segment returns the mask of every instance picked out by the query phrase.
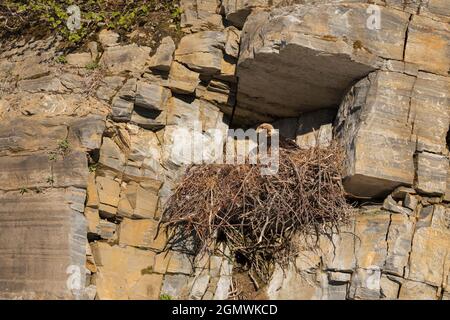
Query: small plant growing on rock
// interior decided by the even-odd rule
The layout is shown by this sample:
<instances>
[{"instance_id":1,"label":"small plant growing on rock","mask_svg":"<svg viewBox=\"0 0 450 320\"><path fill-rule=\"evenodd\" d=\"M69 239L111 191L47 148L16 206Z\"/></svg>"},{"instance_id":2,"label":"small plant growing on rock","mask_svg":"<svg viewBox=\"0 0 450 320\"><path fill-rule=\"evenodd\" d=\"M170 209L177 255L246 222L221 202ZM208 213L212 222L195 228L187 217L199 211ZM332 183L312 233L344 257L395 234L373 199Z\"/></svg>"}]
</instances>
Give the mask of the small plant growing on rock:
<instances>
[{"instance_id":1,"label":"small plant growing on rock","mask_svg":"<svg viewBox=\"0 0 450 320\"><path fill-rule=\"evenodd\" d=\"M141 270L141 275L150 274L154 273L153 272L153 268L154 267L150 266L146 268Z\"/></svg>"},{"instance_id":2,"label":"small plant growing on rock","mask_svg":"<svg viewBox=\"0 0 450 320\"><path fill-rule=\"evenodd\" d=\"M173 299L170 295L166 294L161 294L160 296L160 300L173 300Z\"/></svg>"},{"instance_id":3,"label":"small plant growing on rock","mask_svg":"<svg viewBox=\"0 0 450 320\"><path fill-rule=\"evenodd\" d=\"M61 55L56 58L56 62L60 64L67 64L67 59L65 55Z\"/></svg>"},{"instance_id":4,"label":"small plant growing on rock","mask_svg":"<svg viewBox=\"0 0 450 320\"><path fill-rule=\"evenodd\" d=\"M93 61L89 63L84 67L89 70L94 70L98 68L99 66L99 64L97 62Z\"/></svg>"},{"instance_id":5,"label":"small plant growing on rock","mask_svg":"<svg viewBox=\"0 0 450 320\"><path fill-rule=\"evenodd\" d=\"M26 193L28 193L28 189L26 188L21 188L20 190L20 194L23 195Z\"/></svg>"}]
</instances>

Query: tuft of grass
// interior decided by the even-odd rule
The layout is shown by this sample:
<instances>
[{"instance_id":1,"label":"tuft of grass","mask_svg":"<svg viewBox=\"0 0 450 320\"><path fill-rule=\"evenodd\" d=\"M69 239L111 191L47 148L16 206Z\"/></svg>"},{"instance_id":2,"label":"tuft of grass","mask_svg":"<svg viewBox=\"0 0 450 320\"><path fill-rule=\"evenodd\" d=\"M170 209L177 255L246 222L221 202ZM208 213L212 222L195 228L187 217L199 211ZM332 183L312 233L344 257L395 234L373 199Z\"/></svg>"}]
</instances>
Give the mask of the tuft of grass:
<instances>
[{"instance_id":1,"label":"tuft of grass","mask_svg":"<svg viewBox=\"0 0 450 320\"><path fill-rule=\"evenodd\" d=\"M62 64L67 64L67 57L65 55L61 55L56 58L56 62Z\"/></svg>"},{"instance_id":2,"label":"tuft of grass","mask_svg":"<svg viewBox=\"0 0 450 320\"><path fill-rule=\"evenodd\" d=\"M159 298L161 300L173 300L173 299L170 295L166 294L161 294Z\"/></svg>"},{"instance_id":3,"label":"tuft of grass","mask_svg":"<svg viewBox=\"0 0 450 320\"><path fill-rule=\"evenodd\" d=\"M99 66L99 64L97 62L93 61L91 62L87 64L86 64L85 68L89 70L94 70L98 68Z\"/></svg>"}]
</instances>

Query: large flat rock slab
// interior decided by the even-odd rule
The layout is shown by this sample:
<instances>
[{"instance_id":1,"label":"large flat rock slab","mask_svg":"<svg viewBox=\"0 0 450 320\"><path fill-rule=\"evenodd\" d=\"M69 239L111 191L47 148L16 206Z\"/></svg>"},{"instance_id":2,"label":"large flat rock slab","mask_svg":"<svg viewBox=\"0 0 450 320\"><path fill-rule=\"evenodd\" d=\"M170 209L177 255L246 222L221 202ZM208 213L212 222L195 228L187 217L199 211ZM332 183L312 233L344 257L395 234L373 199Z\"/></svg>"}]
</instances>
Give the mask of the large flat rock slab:
<instances>
[{"instance_id":1,"label":"large flat rock slab","mask_svg":"<svg viewBox=\"0 0 450 320\"><path fill-rule=\"evenodd\" d=\"M43 193L27 192L10 192L0 195L0 298L29 299L65 299L82 298L81 292L76 291L77 286L84 289L85 273L84 268L86 256L85 245L87 241L85 219L82 213L76 210L83 209L85 193L81 190L71 188L47 190ZM80 271L80 284L68 280L71 275L76 282L77 275L73 273Z\"/></svg>"},{"instance_id":2,"label":"large flat rock slab","mask_svg":"<svg viewBox=\"0 0 450 320\"><path fill-rule=\"evenodd\" d=\"M241 51L237 69L239 83L237 99L239 108L274 117L294 117L303 112L329 107L337 107L346 91L352 84L380 66L383 58L403 60L403 44L410 14L385 7L380 7L383 18L383 30L370 30L366 25L368 4L338 4L334 5L301 5L274 9L270 12L258 11L249 16L242 33L241 44Z\"/></svg>"}]
</instances>

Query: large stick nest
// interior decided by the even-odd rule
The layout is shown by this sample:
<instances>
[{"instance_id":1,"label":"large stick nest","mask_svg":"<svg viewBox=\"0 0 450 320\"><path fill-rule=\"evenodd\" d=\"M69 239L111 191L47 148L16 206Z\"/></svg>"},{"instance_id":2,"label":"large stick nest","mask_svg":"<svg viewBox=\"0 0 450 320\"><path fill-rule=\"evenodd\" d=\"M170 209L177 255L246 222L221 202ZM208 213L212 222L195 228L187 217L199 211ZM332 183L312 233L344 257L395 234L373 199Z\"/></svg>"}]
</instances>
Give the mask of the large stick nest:
<instances>
[{"instance_id":1,"label":"large stick nest","mask_svg":"<svg viewBox=\"0 0 450 320\"><path fill-rule=\"evenodd\" d=\"M351 211L346 199L341 182L342 150L337 144L333 143L330 147L304 150L292 147L279 149L280 160L278 173L274 175L260 175L260 165L230 165L224 164L196 165L189 167L183 180L167 204L163 219L172 230L176 230L168 243L194 235L199 245L198 250L205 252L218 240L225 241L231 252L247 261L251 272L264 282L269 280L274 262L285 263L294 256L292 239L297 233L319 234L327 230L338 229L340 225L347 222Z\"/></svg>"}]
</instances>

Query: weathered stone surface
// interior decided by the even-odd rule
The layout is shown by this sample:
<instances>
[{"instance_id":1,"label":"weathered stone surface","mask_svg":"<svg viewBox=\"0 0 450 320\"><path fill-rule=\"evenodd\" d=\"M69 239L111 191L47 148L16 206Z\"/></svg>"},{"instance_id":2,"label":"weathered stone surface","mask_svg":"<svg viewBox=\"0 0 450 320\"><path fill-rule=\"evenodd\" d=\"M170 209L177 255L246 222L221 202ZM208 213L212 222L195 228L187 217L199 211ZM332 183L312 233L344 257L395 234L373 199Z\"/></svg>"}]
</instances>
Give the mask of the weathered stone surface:
<instances>
[{"instance_id":1,"label":"weathered stone surface","mask_svg":"<svg viewBox=\"0 0 450 320\"><path fill-rule=\"evenodd\" d=\"M105 117L98 115L91 115L83 118L79 118L74 121L70 123L69 134L69 140L76 141L71 145L75 144L79 144L80 147L84 148L89 151L91 150L100 149L102 140L102 136L105 129Z\"/></svg>"},{"instance_id":2,"label":"weathered stone surface","mask_svg":"<svg viewBox=\"0 0 450 320\"><path fill-rule=\"evenodd\" d=\"M375 300L379 299L381 292L380 293L381 287L380 283L381 275L381 270L377 266L373 266L366 269L361 268L357 268L355 273L353 274L352 279L351 285L349 289L349 297L352 299Z\"/></svg>"},{"instance_id":3,"label":"weathered stone surface","mask_svg":"<svg viewBox=\"0 0 450 320\"><path fill-rule=\"evenodd\" d=\"M399 299L404 300L437 300L437 289L431 286L424 283L412 281L405 281L400 288Z\"/></svg>"},{"instance_id":4,"label":"weathered stone surface","mask_svg":"<svg viewBox=\"0 0 450 320\"><path fill-rule=\"evenodd\" d=\"M204 74L215 74L220 73L224 47L226 39L224 32L210 31L203 31L183 37L180 42L175 52L175 60L187 66L194 71Z\"/></svg>"},{"instance_id":5,"label":"weathered stone surface","mask_svg":"<svg viewBox=\"0 0 450 320\"><path fill-rule=\"evenodd\" d=\"M254 9L259 8L265 8L282 2L278 0L273 1L269 0L223 0L221 3L221 11L229 22L238 28L242 28L248 16Z\"/></svg>"},{"instance_id":6,"label":"weathered stone surface","mask_svg":"<svg viewBox=\"0 0 450 320\"><path fill-rule=\"evenodd\" d=\"M113 31L105 29L104 29L100 31L98 35L99 42L100 42L102 46L107 47L118 45L117 44L119 38L119 34L118 34Z\"/></svg>"},{"instance_id":7,"label":"weathered stone surface","mask_svg":"<svg viewBox=\"0 0 450 320\"><path fill-rule=\"evenodd\" d=\"M27 192L22 194L18 192L11 192L0 195L0 289L0 297L8 299L71 299L82 296L82 292L71 292L67 286L67 281L70 273L79 271L83 275L86 256L85 248L86 238L86 224L85 219L81 213L71 209L73 198L72 190L54 189L41 193ZM84 277L81 277L81 285L84 289ZM83 206L84 198L79 205ZM70 265L72 269L68 272Z\"/></svg>"},{"instance_id":8,"label":"weathered stone surface","mask_svg":"<svg viewBox=\"0 0 450 320\"><path fill-rule=\"evenodd\" d=\"M99 176L95 178L98 192L99 200L99 206L100 214L106 217L110 217L115 215L117 211L117 207L119 202L120 186L119 182L112 179L112 178Z\"/></svg>"},{"instance_id":9,"label":"weathered stone surface","mask_svg":"<svg viewBox=\"0 0 450 320\"><path fill-rule=\"evenodd\" d=\"M406 44L405 57L405 61L414 63L420 65L424 70L443 75L448 75L450 60L450 54L448 50L450 43L450 31L448 23L440 22L418 15L414 15L408 27L408 38Z\"/></svg>"},{"instance_id":10,"label":"weathered stone surface","mask_svg":"<svg viewBox=\"0 0 450 320\"><path fill-rule=\"evenodd\" d=\"M169 273L184 274L189 275L193 272L193 268L192 257L180 252L174 251L171 256L167 267L167 272Z\"/></svg>"},{"instance_id":11,"label":"weathered stone surface","mask_svg":"<svg viewBox=\"0 0 450 320\"><path fill-rule=\"evenodd\" d=\"M381 269L385 263L387 252L386 236L388 231L390 220L389 214L380 212L373 214L362 214L357 216L356 220L355 233L356 237L355 244L355 249L356 263L359 268L363 268L369 270Z\"/></svg>"},{"instance_id":12,"label":"weathered stone surface","mask_svg":"<svg viewBox=\"0 0 450 320\"><path fill-rule=\"evenodd\" d=\"M354 81L362 78L379 66L380 57L402 60L403 48L397 43L403 43L409 15L402 12L380 6L383 24L390 32L374 33L366 27L366 4L337 5L305 5L274 9L270 12L256 12L250 16L244 28L241 43L241 52L237 70L237 74L240 80L237 100L240 107L273 117L290 117L297 116L302 112L337 106L341 101L342 95Z\"/></svg>"},{"instance_id":13,"label":"weathered stone surface","mask_svg":"<svg viewBox=\"0 0 450 320\"><path fill-rule=\"evenodd\" d=\"M89 53L72 53L74 54L69 54L66 56L67 64L77 67L83 68L90 63L93 62L93 58L91 54Z\"/></svg>"},{"instance_id":14,"label":"weathered stone surface","mask_svg":"<svg viewBox=\"0 0 450 320\"><path fill-rule=\"evenodd\" d=\"M119 46L107 47L100 61L100 63L106 67L109 71L117 74L126 71L134 72L138 72L143 70L147 60L148 60L151 49L148 47L142 47L135 44L124 46Z\"/></svg>"},{"instance_id":15,"label":"weathered stone surface","mask_svg":"<svg viewBox=\"0 0 450 320\"><path fill-rule=\"evenodd\" d=\"M97 242L92 245L92 251L99 271L96 275L97 295L98 299L128 299L135 294L135 286L142 281L147 282L141 278L148 276L141 271L146 269L153 264L155 254L153 252L141 250L131 247L110 246L109 244L102 242ZM153 290L148 290L149 298L154 297Z\"/></svg>"},{"instance_id":16,"label":"weathered stone surface","mask_svg":"<svg viewBox=\"0 0 450 320\"><path fill-rule=\"evenodd\" d=\"M434 154L427 152L421 152L416 155L416 164L417 168L416 175L415 188L421 192L430 195L441 195L445 194L447 186L447 173L449 166L449 159L445 156Z\"/></svg>"},{"instance_id":17,"label":"weathered stone surface","mask_svg":"<svg viewBox=\"0 0 450 320\"><path fill-rule=\"evenodd\" d=\"M383 204L383 209L396 213L398 213L408 215L412 215L412 209L403 207L403 206L398 203L389 195L384 201Z\"/></svg>"},{"instance_id":18,"label":"weathered stone surface","mask_svg":"<svg viewBox=\"0 0 450 320\"><path fill-rule=\"evenodd\" d=\"M171 66L173 60L173 56L175 49L175 43L171 37L166 37L161 40L161 43L156 52L150 59L149 64L148 62L150 68L153 69L168 72Z\"/></svg>"},{"instance_id":19,"label":"weathered stone surface","mask_svg":"<svg viewBox=\"0 0 450 320\"><path fill-rule=\"evenodd\" d=\"M170 96L170 91L162 86L152 84L141 81L140 80L137 84L135 103L136 106L151 110L160 111L164 110L166 102Z\"/></svg>"},{"instance_id":20,"label":"weathered stone surface","mask_svg":"<svg viewBox=\"0 0 450 320\"><path fill-rule=\"evenodd\" d=\"M381 293L381 297L384 299L394 300L397 299L400 287L400 284L397 282L392 280L387 276L383 274L381 277L380 281Z\"/></svg>"},{"instance_id":21,"label":"weathered stone surface","mask_svg":"<svg viewBox=\"0 0 450 320\"><path fill-rule=\"evenodd\" d=\"M0 157L0 190L23 190L31 188L41 188L50 186L59 187L65 187L74 186L84 188L87 186L88 175L86 155L81 152L75 151L62 158L58 158L52 161L47 153L39 153L34 155L13 157L13 161L8 157Z\"/></svg>"},{"instance_id":22,"label":"weathered stone surface","mask_svg":"<svg viewBox=\"0 0 450 320\"><path fill-rule=\"evenodd\" d=\"M59 79L53 75L47 75L49 76L44 76L36 79L32 79L19 81L17 85L20 90L33 93L38 92L42 92L63 93L68 90L64 87Z\"/></svg>"},{"instance_id":23,"label":"weathered stone surface","mask_svg":"<svg viewBox=\"0 0 450 320\"><path fill-rule=\"evenodd\" d=\"M410 94L416 78L402 74L390 72L378 72L372 74L367 78L357 83L348 93L340 107L336 122L336 135L342 139L346 153L344 180L346 191L355 196L366 197L373 197L386 195L399 185L412 185L414 178L414 168L413 155L415 148L415 144L411 137L412 125L408 115L410 111Z\"/></svg>"},{"instance_id":24,"label":"weathered stone surface","mask_svg":"<svg viewBox=\"0 0 450 320\"><path fill-rule=\"evenodd\" d=\"M164 277L163 285L161 291L161 295L168 295L172 299L182 299L188 295L189 293L187 285L188 285L189 277L185 275L180 274L172 275L167 274Z\"/></svg>"},{"instance_id":25,"label":"weathered stone surface","mask_svg":"<svg viewBox=\"0 0 450 320\"><path fill-rule=\"evenodd\" d=\"M169 75L169 80L168 85L173 92L181 94L189 94L194 93L196 88L200 82L199 75L198 73L190 70L180 63L174 61L172 64Z\"/></svg>"},{"instance_id":26,"label":"weathered stone surface","mask_svg":"<svg viewBox=\"0 0 450 320\"><path fill-rule=\"evenodd\" d=\"M158 204L158 194L161 184L159 181L154 181L152 186L147 185L144 187L135 183L130 183L121 191L119 204L118 207L118 214L122 216L144 218L154 218Z\"/></svg>"},{"instance_id":27,"label":"weathered stone surface","mask_svg":"<svg viewBox=\"0 0 450 320\"><path fill-rule=\"evenodd\" d=\"M102 146L100 150L100 157L99 162L100 164L109 168L117 170L119 172L123 172L126 160L124 155L118 145L110 138L104 137Z\"/></svg>"},{"instance_id":28,"label":"weathered stone surface","mask_svg":"<svg viewBox=\"0 0 450 320\"><path fill-rule=\"evenodd\" d=\"M144 274L132 288L130 288L129 297L130 300L158 300L160 297L160 292L162 284L163 279L163 275L155 274Z\"/></svg>"},{"instance_id":29,"label":"weathered stone surface","mask_svg":"<svg viewBox=\"0 0 450 320\"><path fill-rule=\"evenodd\" d=\"M181 0L180 5L183 10L181 17L181 26L184 30L188 30L192 32L201 31L199 30L219 29L217 30L223 29L222 17L218 14L217 14L219 3L217 0Z\"/></svg>"},{"instance_id":30,"label":"weathered stone surface","mask_svg":"<svg viewBox=\"0 0 450 320\"><path fill-rule=\"evenodd\" d=\"M417 137L416 147L418 151L426 151L436 153L445 154L447 147L446 139L450 121L449 100L450 102L450 82L449 78L438 76L423 72L419 72L418 76L414 84L413 91L411 95L411 117L414 123L413 132Z\"/></svg>"},{"instance_id":31,"label":"weathered stone surface","mask_svg":"<svg viewBox=\"0 0 450 320\"><path fill-rule=\"evenodd\" d=\"M150 219L145 219L135 220L124 218L120 225L119 236L119 245L128 245L136 247L149 248L155 247L153 243L156 235L158 223L156 220Z\"/></svg>"},{"instance_id":32,"label":"weathered stone surface","mask_svg":"<svg viewBox=\"0 0 450 320\"><path fill-rule=\"evenodd\" d=\"M430 227L424 227L419 229L415 232L412 246L412 250L409 263L409 273L408 278L415 281L425 282L431 285L438 286L443 284L450 270L449 254L450 248L450 232Z\"/></svg>"},{"instance_id":33,"label":"weathered stone surface","mask_svg":"<svg viewBox=\"0 0 450 320\"><path fill-rule=\"evenodd\" d=\"M325 147L329 145L332 139L332 123L337 111L330 109L318 110L320 111L304 113L298 119L298 128L296 134L296 142L301 148L306 149L313 147L320 146Z\"/></svg>"},{"instance_id":34,"label":"weathered stone surface","mask_svg":"<svg viewBox=\"0 0 450 320\"><path fill-rule=\"evenodd\" d=\"M415 222L413 218L403 214L392 214L390 217L390 224L386 240L387 242L387 255L385 265L383 266L383 270L392 274L403 276L408 265L410 252L411 252L412 240L414 232Z\"/></svg>"}]
</instances>

